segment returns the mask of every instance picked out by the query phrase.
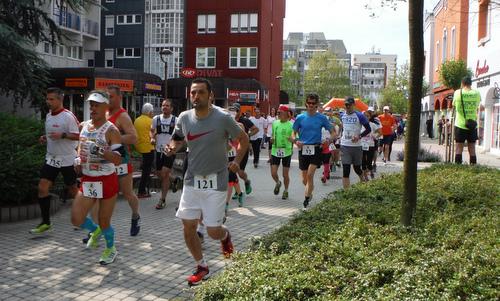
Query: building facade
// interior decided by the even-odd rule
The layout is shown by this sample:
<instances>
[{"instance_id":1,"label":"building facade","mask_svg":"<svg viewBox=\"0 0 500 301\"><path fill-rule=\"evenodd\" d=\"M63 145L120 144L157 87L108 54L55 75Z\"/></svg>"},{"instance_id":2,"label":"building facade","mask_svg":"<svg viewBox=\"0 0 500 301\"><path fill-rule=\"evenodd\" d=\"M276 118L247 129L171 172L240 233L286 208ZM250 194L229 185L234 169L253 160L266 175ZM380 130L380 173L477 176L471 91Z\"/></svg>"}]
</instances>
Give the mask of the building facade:
<instances>
[{"instance_id":1,"label":"building facade","mask_svg":"<svg viewBox=\"0 0 500 301\"><path fill-rule=\"evenodd\" d=\"M477 13L474 18L469 18L468 43L468 67L473 71L473 88L478 89L481 95L481 102L482 106L478 118L479 139L478 144L480 149L486 152L490 152L496 155L500 155L500 43L500 5L494 1L486 0L477 1L469 0L470 13Z\"/></svg>"},{"instance_id":2,"label":"building facade","mask_svg":"<svg viewBox=\"0 0 500 301\"><path fill-rule=\"evenodd\" d=\"M435 21L434 14L426 12L424 24L424 50L425 62L424 79L429 85L432 89L434 82L434 31ZM439 115L435 116L435 115L440 113L434 109L434 95L431 88L422 99L420 129L421 134L426 132L426 122L430 116L434 116L433 118L436 124L440 117ZM437 134L437 128L435 125L433 129L436 129L435 138Z\"/></svg>"},{"instance_id":3,"label":"building facade","mask_svg":"<svg viewBox=\"0 0 500 301\"><path fill-rule=\"evenodd\" d=\"M364 99L369 100L370 105L375 106L380 94L381 90L387 85L389 81L395 77L397 69L397 55L391 55L383 54L374 51L364 54L354 54L353 59L351 77L351 83L356 92L364 98Z\"/></svg>"},{"instance_id":4,"label":"building facade","mask_svg":"<svg viewBox=\"0 0 500 301\"><path fill-rule=\"evenodd\" d=\"M285 0L257 0L247 1L225 0L209 0L203 1L185 0L184 67L181 71L181 77L188 78L199 76L211 78L216 86L225 86L215 95L219 106L236 101L252 102L266 112L271 108L279 106L279 78L282 67L282 52L283 20L285 16ZM247 91L250 86L254 86L255 81L259 82L260 88ZM245 87L245 81L250 84ZM175 97L183 97L183 94Z\"/></svg>"}]
</instances>

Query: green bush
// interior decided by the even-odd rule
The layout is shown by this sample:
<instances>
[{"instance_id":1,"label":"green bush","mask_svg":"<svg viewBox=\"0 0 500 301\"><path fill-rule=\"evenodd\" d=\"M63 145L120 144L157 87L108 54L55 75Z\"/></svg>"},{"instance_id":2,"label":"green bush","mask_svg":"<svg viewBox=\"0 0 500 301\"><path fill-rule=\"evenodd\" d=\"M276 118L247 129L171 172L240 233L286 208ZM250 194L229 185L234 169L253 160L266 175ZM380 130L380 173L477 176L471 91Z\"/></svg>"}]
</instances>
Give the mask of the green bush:
<instances>
[{"instance_id":1,"label":"green bush","mask_svg":"<svg viewBox=\"0 0 500 301\"><path fill-rule=\"evenodd\" d=\"M43 123L39 120L18 117L10 115L4 113L0 113L0 144L0 205L17 205L32 201L35 195L39 178L39 171L44 161L46 147L39 144L38 140L44 129Z\"/></svg>"},{"instance_id":2,"label":"green bush","mask_svg":"<svg viewBox=\"0 0 500 301\"><path fill-rule=\"evenodd\" d=\"M392 175L344 190L335 192L310 210L297 215L281 228L262 238L254 240L250 251L237 254L228 268L196 290L196 300L498 300L500 296L498 277L500 259L498 233L499 229L500 171L487 168L439 164L419 172L418 183L418 202L414 227L408 229L399 225L399 217L403 187L401 174Z\"/></svg>"},{"instance_id":3,"label":"green bush","mask_svg":"<svg viewBox=\"0 0 500 301\"><path fill-rule=\"evenodd\" d=\"M420 162L442 162L442 158L439 152L434 152L429 149L427 149L421 148L418 153L418 156L417 161ZM396 156L398 161L404 161L404 152L400 151L401 152L397 152Z\"/></svg>"}]
</instances>

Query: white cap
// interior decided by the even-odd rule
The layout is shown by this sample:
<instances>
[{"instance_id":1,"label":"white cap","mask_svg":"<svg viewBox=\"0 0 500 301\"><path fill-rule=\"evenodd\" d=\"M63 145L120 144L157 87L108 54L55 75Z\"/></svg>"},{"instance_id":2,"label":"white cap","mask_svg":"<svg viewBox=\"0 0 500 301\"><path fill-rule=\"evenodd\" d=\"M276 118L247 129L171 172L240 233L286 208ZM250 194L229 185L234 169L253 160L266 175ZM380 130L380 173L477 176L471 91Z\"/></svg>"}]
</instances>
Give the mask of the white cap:
<instances>
[{"instance_id":1,"label":"white cap","mask_svg":"<svg viewBox=\"0 0 500 301\"><path fill-rule=\"evenodd\" d=\"M100 93L93 92L87 97L86 101L94 101L100 103L104 103L109 104L109 99L102 94Z\"/></svg>"},{"instance_id":2,"label":"white cap","mask_svg":"<svg viewBox=\"0 0 500 301\"><path fill-rule=\"evenodd\" d=\"M384 112L386 110L390 111L390 107L388 106L384 106L383 108Z\"/></svg>"},{"instance_id":3,"label":"white cap","mask_svg":"<svg viewBox=\"0 0 500 301\"><path fill-rule=\"evenodd\" d=\"M367 110L368 111L374 112L374 107L373 106L369 106Z\"/></svg>"}]
</instances>

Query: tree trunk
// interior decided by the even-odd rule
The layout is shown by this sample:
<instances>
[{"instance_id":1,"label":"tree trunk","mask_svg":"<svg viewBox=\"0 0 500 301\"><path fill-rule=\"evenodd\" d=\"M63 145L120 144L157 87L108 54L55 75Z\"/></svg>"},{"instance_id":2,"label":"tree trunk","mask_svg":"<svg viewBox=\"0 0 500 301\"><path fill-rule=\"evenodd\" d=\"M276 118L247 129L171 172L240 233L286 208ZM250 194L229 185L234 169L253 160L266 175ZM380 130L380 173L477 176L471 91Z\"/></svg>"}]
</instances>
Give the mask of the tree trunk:
<instances>
[{"instance_id":1,"label":"tree trunk","mask_svg":"<svg viewBox=\"0 0 500 301\"><path fill-rule=\"evenodd\" d=\"M404 169L404 192L401 211L401 223L405 226L411 225L416 207L417 195L417 162L419 146L419 132L421 107L422 89L424 69L424 52L423 29L423 0L409 0L409 33L410 55L409 99L408 122L408 130L405 142Z\"/></svg>"}]
</instances>

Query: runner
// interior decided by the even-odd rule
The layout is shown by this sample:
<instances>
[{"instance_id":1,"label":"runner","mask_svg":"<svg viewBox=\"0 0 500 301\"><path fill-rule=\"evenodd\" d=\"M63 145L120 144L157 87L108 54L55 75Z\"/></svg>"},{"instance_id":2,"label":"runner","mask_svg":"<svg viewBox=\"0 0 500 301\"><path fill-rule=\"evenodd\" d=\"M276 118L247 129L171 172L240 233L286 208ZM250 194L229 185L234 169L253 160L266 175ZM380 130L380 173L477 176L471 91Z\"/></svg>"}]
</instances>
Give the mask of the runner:
<instances>
[{"instance_id":1,"label":"runner","mask_svg":"<svg viewBox=\"0 0 500 301\"><path fill-rule=\"evenodd\" d=\"M227 228L222 225L224 213L228 176L228 169L234 172L238 171L240 163L245 155L249 144L248 137L240 128L232 117L213 105L210 100L213 93L211 83L206 79L199 78L192 81L190 92L190 98L193 109L181 113L176 124L171 143L167 147L167 154L173 154L182 146L185 138L190 149L188 168L186 173L182 195L176 216L182 220L184 229L184 237L187 246L197 264L196 271L187 279L189 285L195 285L209 277L209 270L202 253L201 243L196 231L199 219L203 216L203 222L207 229L207 234L213 239L220 240L223 254L227 259L234 252L230 234ZM227 140L229 136L240 142L235 159L228 163L227 154Z\"/></svg>"},{"instance_id":2,"label":"runner","mask_svg":"<svg viewBox=\"0 0 500 301\"><path fill-rule=\"evenodd\" d=\"M272 135L272 125L273 123L276 119L276 110L273 106L273 108L271 108L270 115L266 117L267 121L267 126L265 132L265 142L267 143L268 147L268 154L269 158L267 162L267 163L271 163L271 155L272 143L270 142Z\"/></svg>"},{"instance_id":3,"label":"runner","mask_svg":"<svg viewBox=\"0 0 500 301\"><path fill-rule=\"evenodd\" d=\"M237 123L241 123L245 126L245 131L249 137L254 135L257 133L258 129L250 120L242 115L240 105L239 103L234 103L231 107L227 108L235 119ZM249 150L248 150L240 163L240 167L238 171L238 176L244 180L245 186L245 192L248 196L252 191L251 182L248 178L248 176L245 171L246 166L248 159L249 154ZM237 194L233 195L233 199L237 199Z\"/></svg>"},{"instance_id":4,"label":"runner","mask_svg":"<svg viewBox=\"0 0 500 301\"><path fill-rule=\"evenodd\" d=\"M288 199L288 189L290 180L289 175L289 171L293 149L293 129L292 124L289 120L289 108L285 105L280 105L278 111L279 119L274 121L270 126L272 135L270 142L270 149L272 144L271 159L271 173L272 177L275 182L274 194L278 196L282 183L279 179L278 173L278 169L281 161L283 164L283 178L284 190L281 198L284 200Z\"/></svg>"},{"instance_id":5,"label":"runner","mask_svg":"<svg viewBox=\"0 0 500 301\"><path fill-rule=\"evenodd\" d=\"M354 110L354 105L355 101L353 97L346 97L345 102L346 112L341 116L343 127L343 131L341 139L341 151L343 170L343 186L346 190L350 185L350 169L352 164L356 174L360 177L360 181L364 181L361 168L362 162L362 155L363 153L361 143L362 138L370 134L371 130L369 123L365 116L361 113ZM361 133L362 127L366 129Z\"/></svg>"},{"instance_id":6,"label":"runner","mask_svg":"<svg viewBox=\"0 0 500 301\"><path fill-rule=\"evenodd\" d=\"M260 110L257 107L255 110L255 116L250 117L249 120L255 125L258 130L255 134L250 136L250 141L252 146L253 154L253 162L254 168L257 168L259 163L261 147L267 120L261 116Z\"/></svg>"},{"instance_id":7,"label":"runner","mask_svg":"<svg viewBox=\"0 0 500 301\"><path fill-rule=\"evenodd\" d=\"M117 168L117 174L119 177L119 181L120 191L128 202L132 212L130 235L135 236L139 233L140 229L139 200L133 190L132 166L129 161L130 159L130 153L128 149L128 145L134 145L137 141L137 134L132 122L126 110L121 107L122 103L122 94L119 86L108 86L107 91L109 94L109 111L107 117L107 119L115 125L119 130L121 134L121 142L124 146L126 150L126 154L122 159L122 163Z\"/></svg>"},{"instance_id":8,"label":"runner","mask_svg":"<svg viewBox=\"0 0 500 301\"><path fill-rule=\"evenodd\" d=\"M175 128L176 117L172 113L172 107L171 100L165 99L162 103L162 114L155 116L153 119L151 130L152 143L156 145L156 169L161 179L161 196L155 208L158 209L163 209L166 205L166 198L170 185L170 175L176 155L168 156L164 153L165 146L169 144L171 139L171 136Z\"/></svg>"},{"instance_id":9,"label":"runner","mask_svg":"<svg viewBox=\"0 0 500 301\"><path fill-rule=\"evenodd\" d=\"M127 154L122 144L119 130L110 122L106 120L106 113L109 103L108 95L104 92L92 91L87 99L90 103L90 112L91 120L83 123L80 135L80 141L78 149L78 157L75 161L75 168L82 172L83 176L80 191L73 202L71 218L72 225L88 230L91 234L86 247L96 248L99 237L103 235L106 241L106 247L99 260L101 265L106 265L112 263L118 254L114 242L114 230L110 223L118 192L118 178L116 172L116 166L120 165L123 159ZM99 227L94 223L87 215L96 202L98 202Z\"/></svg>"},{"instance_id":10,"label":"runner","mask_svg":"<svg viewBox=\"0 0 500 301\"><path fill-rule=\"evenodd\" d=\"M390 106L384 106L383 109L384 113L379 116L380 121L382 126L381 131L383 136L382 141L382 147L384 156L383 161L385 163L390 161L390 153L392 149L392 145L394 138L394 134L397 127L397 124L395 119L390 112Z\"/></svg>"},{"instance_id":11,"label":"runner","mask_svg":"<svg viewBox=\"0 0 500 301\"><path fill-rule=\"evenodd\" d=\"M38 186L38 199L42 217L41 223L35 228L30 230L30 233L36 235L52 231L52 226L50 220L50 212L51 198L49 191L60 172L63 176L64 182L68 190L68 195L72 198L76 195L77 191L76 180L77 176L73 167L73 162L77 155L76 150L79 137L79 124L77 118L68 110L64 109L63 104L64 93L58 88L49 88L46 92L46 103L51 111L46 115L45 126L45 135L41 136L38 142L47 144L46 162L41 169L40 174L40 180Z\"/></svg>"},{"instance_id":12,"label":"runner","mask_svg":"<svg viewBox=\"0 0 500 301\"><path fill-rule=\"evenodd\" d=\"M314 187L314 176L316 169L320 167L322 162L321 149L321 129L325 128L330 131L331 137L335 137L336 135L331 124L325 115L317 112L319 101L319 96L316 94L309 94L306 99L306 111L298 116L293 125L294 135L294 140L299 150L299 167L302 172L302 181L305 187L305 198L303 204L304 208L307 208L311 200ZM296 138L298 133L299 138Z\"/></svg>"},{"instance_id":13,"label":"runner","mask_svg":"<svg viewBox=\"0 0 500 301\"><path fill-rule=\"evenodd\" d=\"M370 125L371 133L361 139L361 143L363 152L362 163L363 177L365 181L369 180L368 175L373 179L374 177L373 164L373 157L377 151L376 141L380 135L380 122L377 117L370 112L373 112L368 110L363 113L368 120Z\"/></svg>"}]
</instances>

